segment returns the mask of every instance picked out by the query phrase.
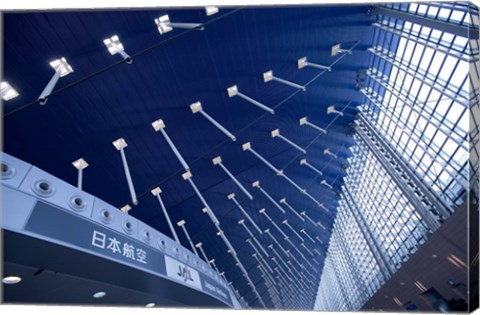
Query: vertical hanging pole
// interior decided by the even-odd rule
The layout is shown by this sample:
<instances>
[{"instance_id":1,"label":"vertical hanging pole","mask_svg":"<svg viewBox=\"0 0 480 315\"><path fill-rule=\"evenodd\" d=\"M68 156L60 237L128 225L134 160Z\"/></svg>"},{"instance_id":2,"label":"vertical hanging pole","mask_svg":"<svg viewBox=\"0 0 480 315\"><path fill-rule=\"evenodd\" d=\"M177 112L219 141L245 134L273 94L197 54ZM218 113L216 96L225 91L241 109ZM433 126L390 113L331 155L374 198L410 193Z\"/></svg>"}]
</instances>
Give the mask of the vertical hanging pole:
<instances>
[{"instance_id":1,"label":"vertical hanging pole","mask_svg":"<svg viewBox=\"0 0 480 315\"><path fill-rule=\"evenodd\" d=\"M248 228L244 222L244 220L243 219L238 221L238 224L241 224L250 236L255 242L260 249L261 249L263 253L266 257L270 257L264 248L258 241L254 236L250 229Z\"/></svg>"},{"instance_id":2,"label":"vertical hanging pole","mask_svg":"<svg viewBox=\"0 0 480 315\"><path fill-rule=\"evenodd\" d=\"M282 251L283 252L284 252L286 256L290 256L289 255L283 246L279 243L275 237L271 234L269 229L266 229L264 232L269 236Z\"/></svg>"},{"instance_id":3,"label":"vertical hanging pole","mask_svg":"<svg viewBox=\"0 0 480 315\"><path fill-rule=\"evenodd\" d=\"M306 154L306 150L301 147L292 141L280 134L280 130L278 129L276 129L271 132L272 139L273 138L277 137L279 138L297 150L303 153L304 154Z\"/></svg>"},{"instance_id":4,"label":"vertical hanging pole","mask_svg":"<svg viewBox=\"0 0 480 315\"><path fill-rule=\"evenodd\" d=\"M331 152L329 148L327 148L322 152L326 155L328 155L336 159L339 157L335 154Z\"/></svg>"},{"instance_id":5,"label":"vertical hanging pole","mask_svg":"<svg viewBox=\"0 0 480 315\"><path fill-rule=\"evenodd\" d=\"M50 62L50 66L56 71L38 98L40 105L45 105L47 101L49 95L51 94L59 79L59 78L67 75L73 72L73 68L69 65L65 58L60 58Z\"/></svg>"},{"instance_id":6,"label":"vertical hanging pole","mask_svg":"<svg viewBox=\"0 0 480 315\"><path fill-rule=\"evenodd\" d=\"M233 201L236 205L241 211L249 221L255 228L259 233L260 234L262 234L262 231L255 222L241 205L235 198L235 194L233 193L227 196L228 199Z\"/></svg>"},{"instance_id":7,"label":"vertical hanging pole","mask_svg":"<svg viewBox=\"0 0 480 315\"><path fill-rule=\"evenodd\" d=\"M268 246L275 255L283 265L289 272L291 271L287 264L286 263L284 259L282 259L282 258L272 245L270 245ZM288 253L288 255L286 254L288 257L289 255Z\"/></svg>"},{"instance_id":8,"label":"vertical hanging pole","mask_svg":"<svg viewBox=\"0 0 480 315\"><path fill-rule=\"evenodd\" d=\"M334 56L338 55L339 54L352 54L352 49L344 49L341 47L341 43L340 43L332 46L331 51L331 55Z\"/></svg>"},{"instance_id":9,"label":"vertical hanging pole","mask_svg":"<svg viewBox=\"0 0 480 315\"><path fill-rule=\"evenodd\" d=\"M82 190L83 182L83 169L87 168L89 165L83 158L81 158L72 163L72 164L78 171L77 189Z\"/></svg>"},{"instance_id":10,"label":"vertical hanging pole","mask_svg":"<svg viewBox=\"0 0 480 315\"><path fill-rule=\"evenodd\" d=\"M344 116L344 115L343 111L340 111L336 110L334 105L327 107L327 114L336 114L340 116Z\"/></svg>"},{"instance_id":11,"label":"vertical hanging pole","mask_svg":"<svg viewBox=\"0 0 480 315\"><path fill-rule=\"evenodd\" d=\"M160 188L158 187L157 187L152 190L151 191L152 195L156 197L160 205L164 215L166 219L173 236L176 242L180 245L182 245L181 244L175 230L165 206L161 197L160 194L162 192Z\"/></svg>"},{"instance_id":12,"label":"vertical hanging pole","mask_svg":"<svg viewBox=\"0 0 480 315\"><path fill-rule=\"evenodd\" d=\"M305 125L309 126L324 134L328 133L326 132L328 131L315 125L311 123L307 120L307 117L302 117L299 121L300 126Z\"/></svg>"},{"instance_id":13,"label":"vertical hanging pole","mask_svg":"<svg viewBox=\"0 0 480 315\"><path fill-rule=\"evenodd\" d=\"M284 178L301 193L305 195L320 207L321 207L322 204L319 202L311 195L304 189L302 188L287 176L285 175L283 171L281 171L278 175L282 176Z\"/></svg>"},{"instance_id":14,"label":"vertical hanging pole","mask_svg":"<svg viewBox=\"0 0 480 315\"><path fill-rule=\"evenodd\" d=\"M223 133L233 141L236 141L236 137L218 122L205 112L202 107L201 102L198 101L190 105L191 110L193 114L197 113L198 112L199 113L209 121Z\"/></svg>"},{"instance_id":15,"label":"vertical hanging pole","mask_svg":"<svg viewBox=\"0 0 480 315\"><path fill-rule=\"evenodd\" d=\"M127 64L131 64L134 60L125 52L124 48L117 35L111 36L113 37L108 38L103 41L111 55L119 54L125 60Z\"/></svg>"},{"instance_id":16,"label":"vertical hanging pole","mask_svg":"<svg viewBox=\"0 0 480 315\"><path fill-rule=\"evenodd\" d=\"M333 186L331 185L325 180L325 179L321 181L320 184L325 186L332 190L333 190Z\"/></svg>"},{"instance_id":17,"label":"vertical hanging pole","mask_svg":"<svg viewBox=\"0 0 480 315\"><path fill-rule=\"evenodd\" d=\"M307 260L303 253L299 250L297 246L293 247L293 248L299 255L304 261L312 270L316 272L316 270L313 265L308 261L310 260Z\"/></svg>"},{"instance_id":18,"label":"vertical hanging pole","mask_svg":"<svg viewBox=\"0 0 480 315\"><path fill-rule=\"evenodd\" d=\"M316 221L316 225L320 227L324 230L328 230L327 229L319 220L317 223ZM305 216L311 220L308 216L308 215ZM312 221L314 224L313 220Z\"/></svg>"},{"instance_id":19,"label":"vertical hanging pole","mask_svg":"<svg viewBox=\"0 0 480 315\"><path fill-rule=\"evenodd\" d=\"M306 91L306 87L278 77L274 76L272 70L271 70L264 73L263 74L263 78L265 83L272 81L276 81L291 87L304 91Z\"/></svg>"},{"instance_id":20,"label":"vertical hanging pole","mask_svg":"<svg viewBox=\"0 0 480 315\"><path fill-rule=\"evenodd\" d=\"M206 254L203 249L203 243L201 242L198 243L194 246L199 249L202 254L203 257L205 262L208 263L209 263L209 260Z\"/></svg>"},{"instance_id":21,"label":"vertical hanging pole","mask_svg":"<svg viewBox=\"0 0 480 315\"><path fill-rule=\"evenodd\" d=\"M178 223L176 224L182 228L187 239L192 249L196 256L199 256L197 251L192 240L191 239L189 234L185 226L186 222L185 220L180 220L182 221L176 222Z\"/></svg>"},{"instance_id":22,"label":"vertical hanging pole","mask_svg":"<svg viewBox=\"0 0 480 315\"><path fill-rule=\"evenodd\" d=\"M314 254L306 247L304 243L301 243L300 246L301 246L312 256L314 256Z\"/></svg>"},{"instance_id":23,"label":"vertical hanging pole","mask_svg":"<svg viewBox=\"0 0 480 315\"><path fill-rule=\"evenodd\" d=\"M242 150L251 152L253 154L268 167L271 169L278 175L281 171L279 170L270 163L253 149L251 147L251 143L249 142L242 144Z\"/></svg>"},{"instance_id":24,"label":"vertical hanging pole","mask_svg":"<svg viewBox=\"0 0 480 315\"><path fill-rule=\"evenodd\" d=\"M246 241L250 240L249 242L252 246L256 252L253 255L252 253L252 257L255 257L259 263L259 264L263 264L264 263L263 260L264 258L258 251L254 246L255 245L251 242L251 239L249 239ZM264 267L265 268L271 273L273 273L273 271L269 265L267 264L265 264Z\"/></svg>"},{"instance_id":25,"label":"vertical hanging pole","mask_svg":"<svg viewBox=\"0 0 480 315\"><path fill-rule=\"evenodd\" d=\"M164 15L154 20L157 26L158 30L161 35L171 31L175 28L182 29L194 29L202 31L205 29L202 25L203 24L195 23L174 23L170 22L170 19L168 15Z\"/></svg>"},{"instance_id":26,"label":"vertical hanging pole","mask_svg":"<svg viewBox=\"0 0 480 315\"><path fill-rule=\"evenodd\" d=\"M252 183L252 187L256 187L257 188L266 196L268 200L272 202L278 210L279 210L284 214L286 213L284 209L267 193L260 185L259 181L258 180Z\"/></svg>"},{"instance_id":27,"label":"vertical hanging pole","mask_svg":"<svg viewBox=\"0 0 480 315\"><path fill-rule=\"evenodd\" d=\"M211 259L208 263L214 268L217 273L221 273L220 272L218 268L215 263L215 259Z\"/></svg>"},{"instance_id":28,"label":"vertical hanging pole","mask_svg":"<svg viewBox=\"0 0 480 315\"><path fill-rule=\"evenodd\" d=\"M287 206L287 208L291 210L301 221L305 221L305 220L292 206L287 203L286 198L282 198L279 202Z\"/></svg>"},{"instance_id":29,"label":"vertical hanging pole","mask_svg":"<svg viewBox=\"0 0 480 315\"><path fill-rule=\"evenodd\" d=\"M172 141L164 129L166 127L164 122L161 118L151 123L152 126L156 132L160 131L164 137L171 149L174 153L179 161L182 165L184 167L185 171L189 171L190 169L189 165L186 162Z\"/></svg>"},{"instance_id":30,"label":"vertical hanging pole","mask_svg":"<svg viewBox=\"0 0 480 315\"><path fill-rule=\"evenodd\" d=\"M238 91L238 89L236 85L229 87L227 90L229 97L238 96L258 107L265 111L269 112L271 115L275 114L275 111L267 106L247 96Z\"/></svg>"},{"instance_id":31,"label":"vertical hanging pole","mask_svg":"<svg viewBox=\"0 0 480 315\"><path fill-rule=\"evenodd\" d=\"M305 165L311 169L316 173L321 176L323 176L323 172L322 172L310 164L308 163L306 159L302 159L301 161L300 159L300 165Z\"/></svg>"},{"instance_id":32,"label":"vertical hanging pole","mask_svg":"<svg viewBox=\"0 0 480 315\"><path fill-rule=\"evenodd\" d=\"M238 187L245 193L250 200L253 200L253 197L245 188L234 176L227 168L223 165L222 160L220 156L218 156L211 160L214 165L219 165L223 170L237 186Z\"/></svg>"},{"instance_id":33,"label":"vertical hanging pole","mask_svg":"<svg viewBox=\"0 0 480 315\"><path fill-rule=\"evenodd\" d=\"M273 220L266 212L266 209L264 208L260 210L259 209L259 213L263 214L270 222L279 232L284 238L288 238L287 236Z\"/></svg>"},{"instance_id":34,"label":"vertical hanging pole","mask_svg":"<svg viewBox=\"0 0 480 315\"><path fill-rule=\"evenodd\" d=\"M308 66L309 67L317 68L317 69L329 71L329 72L333 70L332 69L330 66L327 66L310 62L308 62L307 57L303 57L303 58L298 59L297 63L298 67L298 69L301 69Z\"/></svg>"},{"instance_id":35,"label":"vertical hanging pole","mask_svg":"<svg viewBox=\"0 0 480 315\"><path fill-rule=\"evenodd\" d=\"M120 151L121 156L125 174L133 204L137 206L138 202L133 184L130 172L126 158L125 154L124 149L128 146L126 142L123 138L120 138L116 140L112 142L112 143L117 150Z\"/></svg>"},{"instance_id":36,"label":"vertical hanging pole","mask_svg":"<svg viewBox=\"0 0 480 315\"><path fill-rule=\"evenodd\" d=\"M293 228L288 222L288 220L285 220L281 222L286 225L303 243L304 241L304 240Z\"/></svg>"},{"instance_id":37,"label":"vertical hanging pole","mask_svg":"<svg viewBox=\"0 0 480 315\"><path fill-rule=\"evenodd\" d=\"M188 181L201 201L204 206L204 209L201 209L208 214L212 221L215 225L219 225L220 223L213 212L201 193L200 192L193 181L191 177L192 177L192 173L189 171L185 172L187 173L182 174L183 179Z\"/></svg>"},{"instance_id":38,"label":"vertical hanging pole","mask_svg":"<svg viewBox=\"0 0 480 315\"><path fill-rule=\"evenodd\" d=\"M306 229L301 229L300 232L307 236L307 237L311 242L315 244L315 240L304 230Z\"/></svg>"}]
</instances>

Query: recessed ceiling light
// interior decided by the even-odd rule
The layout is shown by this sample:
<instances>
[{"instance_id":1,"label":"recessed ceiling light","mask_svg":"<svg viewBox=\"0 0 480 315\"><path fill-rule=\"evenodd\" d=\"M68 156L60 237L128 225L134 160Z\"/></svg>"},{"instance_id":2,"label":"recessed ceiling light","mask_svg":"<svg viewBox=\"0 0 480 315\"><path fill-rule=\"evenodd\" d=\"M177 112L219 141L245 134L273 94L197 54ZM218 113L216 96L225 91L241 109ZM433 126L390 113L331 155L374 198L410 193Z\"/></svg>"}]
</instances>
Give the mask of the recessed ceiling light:
<instances>
[{"instance_id":1,"label":"recessed ceiling light","mask_svg":"<svg viewBox=\"0 0 480 315\"><path fill-rule=\"evenodd\" d=\"M4 99L2 100L7 101L14 98L18 96L19 94L8 82L4 81L3 80L0 84L0 96Z\"/></svg>"},{"instance_id":2,"label":"recessed ceiling light","mask_svg":"<svg viewBox=\"0 0 480 315\"><path fill-rule=\"evenodd\" d=\"M94 292L93 297L97 299L102 298L106 296L106 292L102 291L100 291L95 293Z\"/></svg>"},{"instance_id":3,"label":"recessed ceiling light","mask_svg":"<svg viewBox=\"0 0 480 315\"><path fill-rule=\"evenodd\" d=\"M62 58L54 60L51 62L50 63L51 67L57 72L59 72L60 76L62 77L67 75L73 72L73 68L68 64L67 60L63 57Z\"/></svg>"},{"instance_id":4,"label":"recessed ceiling light","mask_svg":"<svg viewBox=\"0 0 480 315\"><path fill-rule=\"evenodd\" d=\"M20 277L16 276L7 276L2 279L2 283L7 284L16 284L20 282L21 282L22 279Z\"/></svg>"},{"instance_id":5,"label":"recessed ceiling light","mask_svg":"<svg viewBox=\"0 0 480 315\"><path fill-rule=\"evenodd\" d=\"M219 12L219 8L214 6L207 6L206 8L205 6L206 15L209 16L213 15Z\"/></svg>"},{"instance_id":6,"label":"recessed ceiling light","mask_svg":"<svg viewBox=\"0 0 480 315\"><path fill-rule=\"evenodd\" d=\"M117 35L115 35L111 37L106 39L103 41L107 48L110 54L113 55L119 53L120 51L124 51L124 48Z\"/></svg>"},{"instance_id":7,"label":"recessed ceiling light","mask_svg":"<svg viewBox=\"0 0 480 315\"><path fill-rule=\"evenodd\" d=\"M145 307L150 308L156 306L156 303L152 302L148 303L145 305Z\"/></svg>"}]
</instances>

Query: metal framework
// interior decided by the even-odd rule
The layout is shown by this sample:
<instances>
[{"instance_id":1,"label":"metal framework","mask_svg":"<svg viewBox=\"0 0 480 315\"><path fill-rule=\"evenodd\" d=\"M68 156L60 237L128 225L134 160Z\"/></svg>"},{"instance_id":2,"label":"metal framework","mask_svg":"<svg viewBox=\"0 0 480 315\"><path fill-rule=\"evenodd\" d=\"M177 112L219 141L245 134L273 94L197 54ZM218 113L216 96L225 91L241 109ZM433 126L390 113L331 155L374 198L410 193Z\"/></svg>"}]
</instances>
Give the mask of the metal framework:
<instances>
[{"instance_id":1,"label":"metal framework","mask_svg":"<svg viewBox=\"0 0 480 315\"><path fill-rule=\"evenodd\" d=\"M356 145L352 147L349 162L321 279L315 308L323 310L357 310L404 264L455 209L469 198L471 203L478 204L479 136L479 79L478 9L467 2L431 3L392 3L379 6L372 11L377 16L372 47L368 49L370 56L364 85L359 88L365 99L355 124L354 138Z\"/></svg>"}]
</instances>

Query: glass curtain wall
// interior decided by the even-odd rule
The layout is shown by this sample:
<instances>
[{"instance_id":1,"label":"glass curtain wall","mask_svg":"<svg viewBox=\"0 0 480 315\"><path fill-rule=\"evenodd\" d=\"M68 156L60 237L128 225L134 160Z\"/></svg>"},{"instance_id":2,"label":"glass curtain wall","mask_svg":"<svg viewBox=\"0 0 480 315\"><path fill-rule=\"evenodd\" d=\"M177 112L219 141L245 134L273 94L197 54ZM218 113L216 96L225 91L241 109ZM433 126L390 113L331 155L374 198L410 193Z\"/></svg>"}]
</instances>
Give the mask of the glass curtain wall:
<instances>
[{"instance_id":1,"label":"glass curtain wall","mask_svg":"<svg viewBox=\"0 0 480 315\"><path fill-rule=\"evenodd\" d=\"M380 13L374 25L375 31L373 46L369 48L370 58L364 86L359 87L365 101L360 107L360 114L375 130L375 134L392 148L397 156L446 208L450 214L466 200L469 192L473 204L478 203L478 91L478 41L429 27L430 23L418 24ZM319 287L316 308L322 310L357 310L408 260L433 232L422 218L402 189L398 187L379 159L359 135L353 134L356 145L351 148L352 152L339 206ZM478 9L468 3L433 3L387 4L382 7L430 20L478 29Z\"/></svg>"}]
</instances>

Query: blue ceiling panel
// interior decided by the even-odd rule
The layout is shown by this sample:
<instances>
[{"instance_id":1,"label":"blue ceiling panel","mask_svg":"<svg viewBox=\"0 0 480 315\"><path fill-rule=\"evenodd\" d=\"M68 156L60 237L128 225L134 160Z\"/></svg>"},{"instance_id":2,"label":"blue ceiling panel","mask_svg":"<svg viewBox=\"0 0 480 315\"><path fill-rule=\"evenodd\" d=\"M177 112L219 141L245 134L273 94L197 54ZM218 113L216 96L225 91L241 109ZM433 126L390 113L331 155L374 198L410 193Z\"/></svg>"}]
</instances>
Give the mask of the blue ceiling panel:
<instances>
[{"instance_id":1,"label":"blue ceiling panel","mask_svg":"<svg viewBox=\"0 0 480 315\"><path fill-rule=\"evenodd\" d=\"M237 222L244 217L227 195L232 192L261 229L269 229L285 249L294 249L259 211L263 207L298 248L300 240L281 222L285 219L297 230L303 229L313 237L318 236L324 243L305 241L305 245L322 253L315 258L319 263L312 288L312 306L321 272L338 200L336 192L341 187L345 174L343 167L352 144L349 131L362 97L355 87L356 70L365 68L368 60L365 48L371 44L373 18L367 14L369 6L309 6L301 7L220 8L219 14L207 17L203 8L194 9L105 11L4 13L4 79L14 85L20 93L19 97L4 103L4 151L35 165L68 182L75 184L77 173L71 163L82 156L90 165L84 172L84 189L117 207L131 202L119 152L111 144L122 136L129 144L125 150L139 202L129 213L166 234L171 234L157 201L149 191L160 185L164 202L173 221L186 220L186 226L195 243L202 241L208 258L215 258L218 266L253 307L260 306L206 213L202 212L203 205L188 182L182 179L183 168L161 134L154 132L150 122L162 118L166 125L166 131L191 168L192 178L220 221L222 228L263 295L265 291L252 249L245 241L249 236ZM75 70L61 79L45 106L35 101L54 72L48 62L64 56ZM153 19L168 13L172 22L205 22L205 31L178 29L160 36ZM297 212L305 211L315 222L320 221L326 230L300 219L289 210L284 215L251 183L257 180L277 202L284 197ZM253 149L329 209L328 213L282 177L277 175L251 153L241 150L244 142L250 142ZM102 40L114 34L118 35L127 53L133 57L133 64L125 64L118 55L110 56ZM200 100L204 110L238 138L234 143L201 115L192 113L189 105ZM286 138L307 149L306 160L325 174L321 176L299 163L304 155L279 138L272 138L270 132L278 128ZM239 91L276 110L274 116L237 96L228 98L227 88L237 84ZM221 155L224 164L255 198L251 201L211 159ZM307 86L305 93L275 81L264 83L262 73L272 69L275 76ZM311 68L298 69L297 60L305 55L313 63L334 64L331 73ZM359 42L351 55L330 56L331 46L341 42L346 49ZM305 116L316 126L329 129L325 136L310 127L299 125L299 119ZM326 114L327 107L333 104L345 114L341 117ZM264 233L257 238L266 248L273 241ZM336 159L322 153L326 148L337 155ZM323 179L333 186L333 191L320 183ZM180 230L182 244L189 245ZM246 219L246 224L257 234L252 225Z\"/></svg>"}]
</instances>

